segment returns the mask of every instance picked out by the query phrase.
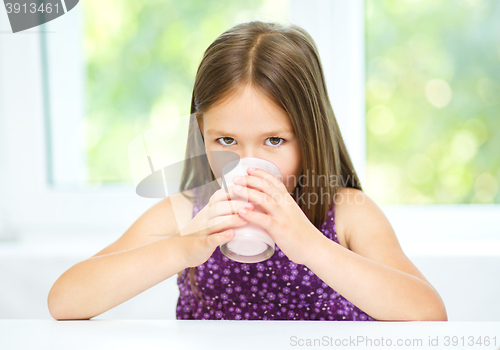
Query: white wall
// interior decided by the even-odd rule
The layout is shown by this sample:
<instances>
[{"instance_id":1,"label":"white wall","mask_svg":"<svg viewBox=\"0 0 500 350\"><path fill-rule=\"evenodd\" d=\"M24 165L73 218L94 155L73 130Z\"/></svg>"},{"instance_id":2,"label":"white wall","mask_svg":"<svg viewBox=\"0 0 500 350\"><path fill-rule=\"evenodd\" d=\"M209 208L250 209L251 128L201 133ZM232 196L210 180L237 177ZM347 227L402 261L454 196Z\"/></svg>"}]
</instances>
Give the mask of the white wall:
<instances>
[{"instance_id":1,"label":"white wall","mask_svg":"<svg viewBox=\"0 0 500 350\"><path fill-rule=\"evenodd\" d=\"M31 241L0 243L0 279L1 283L0 294L0 318L41 319L52 318L47 308L47 297L50 289L57 278L73 265L91 256L118 238L90 235L83 239L70 239L62 237L46 237L47 242L33 236ZM129 318L140 319L175 319L175 307L179 292L176 282L177 274L171 278L158 284L133 298L98 316L94 319L125 319Z\"/></svg>"}]
</instances>

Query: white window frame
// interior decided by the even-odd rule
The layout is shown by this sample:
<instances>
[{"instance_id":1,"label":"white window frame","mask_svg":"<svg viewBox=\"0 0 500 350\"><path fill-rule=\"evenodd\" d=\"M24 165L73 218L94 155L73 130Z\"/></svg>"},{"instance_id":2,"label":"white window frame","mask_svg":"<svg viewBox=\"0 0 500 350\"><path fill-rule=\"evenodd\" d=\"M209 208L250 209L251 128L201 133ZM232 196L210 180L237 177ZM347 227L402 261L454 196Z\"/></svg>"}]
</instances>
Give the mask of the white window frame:
<instances>
[{"instance_id":1,"label":"white window frame","mask_svg":"<svg viewBox=\"0 0 500 350\"><path fill-rule=\"evenodd\" d=\"M52 104L51 117L53 127L77 130L84 116L82 57L81 42L81 6L77 6L70 12L54 21L22 33L7 34L10 29L5 12L0 10L0 155L0 239L14 239L27 235L58 234L69 235L76 234L117 235L123 232L146 210L159 200L137 197L132 185L117 184L94 188L65 186L53 188L46 182L49 176L62 185L69 179L85 180L85 158L77 135L55 129L46 129L45 118L43 64L40 50L43 30L49 50L48 58L50 97L58 99L57 111ZM365 101L364 0L291 0L290 21L304 27L317 43L324 69L330 98L344 139L362 184L366 183ZM455 240L499 241L500 205L383 205L382 209L389 219L401 242L447 242ZM47 136L54 148L53 156L74 160L64 168L51 168L46 141ZM57 40L66 40L68 45L51 45ZM81 157L66 157L64 151ZM60 76L53 80L56 70ZM65 30L54 29L65 25Z\"/></svg>"}]
</instances>

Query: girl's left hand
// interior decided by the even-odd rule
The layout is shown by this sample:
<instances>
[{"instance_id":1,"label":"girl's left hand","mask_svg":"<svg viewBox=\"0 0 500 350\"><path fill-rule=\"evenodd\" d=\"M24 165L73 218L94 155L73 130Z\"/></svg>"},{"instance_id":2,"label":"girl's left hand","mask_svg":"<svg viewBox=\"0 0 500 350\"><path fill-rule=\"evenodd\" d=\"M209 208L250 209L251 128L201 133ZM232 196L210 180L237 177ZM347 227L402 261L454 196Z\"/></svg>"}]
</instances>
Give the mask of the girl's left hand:
<instances>
[{"instance_id":1,"label":"girl's left hand","mask_svg":"<svg viewBox=\"0 0 500 350\"><path fill-rule=\"evenodd\" d=\"M278 246L291 261L298 264L305 264L315 253L317 246L325 236L315 227L288 192L286 187L277 177L262 169L249 168L247 173L251 175L232 179L236 186L232 186L236 195L247 199L250 203L259 205L266 213L243 209L238 212L242 218L261 227L266 230ZM238 185L241 186L238 191Z\"/></svg>"}]
</instances>

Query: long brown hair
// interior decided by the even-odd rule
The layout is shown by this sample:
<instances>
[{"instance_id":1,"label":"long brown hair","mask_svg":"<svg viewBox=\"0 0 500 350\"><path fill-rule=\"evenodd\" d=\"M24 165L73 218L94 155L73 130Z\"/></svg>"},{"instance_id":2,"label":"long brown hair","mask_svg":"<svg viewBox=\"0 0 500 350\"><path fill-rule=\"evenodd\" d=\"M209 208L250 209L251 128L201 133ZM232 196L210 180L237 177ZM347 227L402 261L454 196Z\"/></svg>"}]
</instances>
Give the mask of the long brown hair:
<instances>
[{"instance_id":1,"label":"long brown hair","mask_svg":"<svg viewBox=\"0 0 500 350\"><path fill-rule=\"evenodd\" d=\"M190 122L185 165L181 181L181 191L204 185L211 182L218 186L205 153L200 151L205 147L193 133L199 125L204 112L212 105L230 95L242 86L249 85L260 90L287 113L301 146L303 176L311 175L324 181L308 182L305 186L299 181L292 196L308 218L319 229L324 221L340 187L349 187L362 190L360 182L351 161L340 132L328 95L322 67L316 44L310 35L301 27L291 24L287 25L255 21L236 25L223 33L208 47L204 54L196 75L191 102L191 114L195 116ZM191 288L196 298L195 288L197 284L194 277L195 267L190 267L189 274ZM322 199L316 204L312 205L307 201L318 196ZM206 187L200 196L206 198L207 193L214 193ZM195 199L183 193L189 199Z\"/></svg>"}]
</instances>

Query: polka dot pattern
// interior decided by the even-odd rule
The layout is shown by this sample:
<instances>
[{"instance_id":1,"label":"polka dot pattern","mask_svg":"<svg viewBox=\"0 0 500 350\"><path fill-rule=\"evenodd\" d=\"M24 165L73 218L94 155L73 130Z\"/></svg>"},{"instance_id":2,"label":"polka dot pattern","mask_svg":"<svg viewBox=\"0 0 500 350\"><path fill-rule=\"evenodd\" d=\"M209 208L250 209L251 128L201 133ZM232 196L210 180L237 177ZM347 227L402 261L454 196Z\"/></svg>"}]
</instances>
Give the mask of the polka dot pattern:
<instances>
[{"instance_id":1,"label":"polka dot pattern","mask_svg":"<svg viewBox=\"0 0 500 350\"><path fill-rule=\"evenodd\" d=\"M337 320L374 321L376 320L354 305L330 287L304 265L292 263L276 244L273 257L259 263L239 263L225 257L218 247L207 261L195 268L195 278L202 296L210 308L206 307L202 300L195 299L189 282L189 268L185 269L177 279L180 293L176 309L176 319L245 320ZM338 243L334 219L334 209L333 204L320 231L330 239ZM193 209L193 217L205 206L195 198Z\"/></svg>"}]
</instances>

